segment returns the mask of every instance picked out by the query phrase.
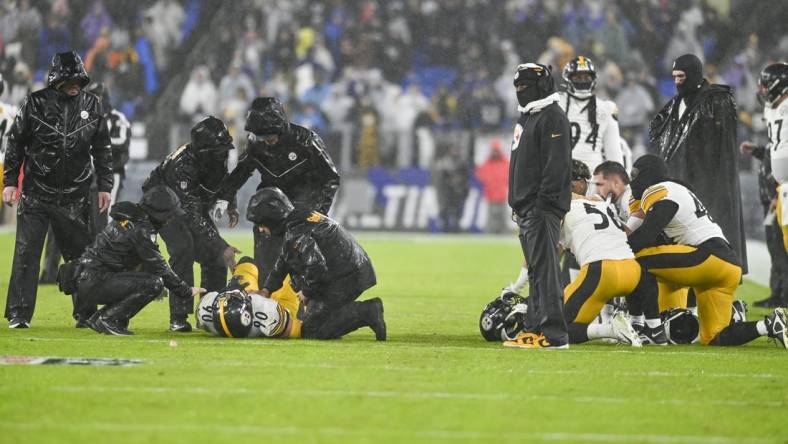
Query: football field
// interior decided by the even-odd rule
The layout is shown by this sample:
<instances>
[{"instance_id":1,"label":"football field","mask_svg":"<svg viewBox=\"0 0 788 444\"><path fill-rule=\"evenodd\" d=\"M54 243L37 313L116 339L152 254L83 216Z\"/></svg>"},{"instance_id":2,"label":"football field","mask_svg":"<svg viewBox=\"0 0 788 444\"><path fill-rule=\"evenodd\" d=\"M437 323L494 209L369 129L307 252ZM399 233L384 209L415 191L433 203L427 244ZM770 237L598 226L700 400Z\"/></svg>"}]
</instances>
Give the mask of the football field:
<instances>
[{"instance_id":1,"label":"football field","mask_svg":"<svg viewBox=\"0 0 788 444\"><path fill-rule=\"evenodd\" d=\"M616 443L788 443L788 352L763 338L743 347L725 349L693 345L638 349L601 344L578 345L564 351L518 350L483 341L477 328L482 307L498 294L500 287L516 277L522 257L516 238L393 236L358 235L376 267L379 284L362 296L383 298L390 340L379 344L368 328L337 341L283 340L236 340L210 337L205 333L176 334L167 332L167 300L154 302L130 323L134 337L111 337L73 328L69 299L52 286L41 286L31 330L8 330L4 320L0 325L0 356L34 356L138 359L145 362L132 366L0 365L0 443L178 443L182 442L401 443L611 442ZM4 305L13 250L13 232L0 233L0 296ZM765 297L768 289L747 282L736 295L749 302ZM250 236L236 235L228 239L247 253L252 252ZM761 317L767 310L750 309L750 318Z\"/></svg>"}]
</instances>

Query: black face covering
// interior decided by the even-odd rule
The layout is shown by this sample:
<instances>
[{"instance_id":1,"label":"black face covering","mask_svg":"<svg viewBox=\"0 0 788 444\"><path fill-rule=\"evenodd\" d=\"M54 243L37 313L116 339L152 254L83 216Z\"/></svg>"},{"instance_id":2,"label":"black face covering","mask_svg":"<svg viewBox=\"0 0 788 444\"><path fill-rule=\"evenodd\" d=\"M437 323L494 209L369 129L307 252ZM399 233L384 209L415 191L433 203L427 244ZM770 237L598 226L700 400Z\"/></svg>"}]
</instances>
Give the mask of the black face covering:
<instances>
[{"instance_id":1,"label":"black face covering","mask_svg":"<svg viewBox=\"0 0 788 444\"><path fill-rule=\"evenodd\" d=\"M518 102L520 106L525 107L529 103L543 98L535 84L527 88L523 91L519 91L516 93Z\"/></svg>"},{"instance_id":2,"label":"black face covering","mask_svg":"<svg viewBox=\"0 0 788 444\"><path fill-rule=\"evenodd\" d=\"M682 84L676 86L678 95L683 98L695 94L700 88L703 82L703 66L699 58L691 54L686 54L679 57L674 61L672 69L682 71L686 74L686 78Z\"/></svg>"},{"instance_id":3,"label":"black face covering","mask_svg":"<svg viewBox=\"0 0 788 444\"><path fill-rule=\"evenodd\" d=\"M632 171L632 178L630 185L632 192L632 196L636 199L641 199L645 190L655 184L668 179L667 166L661 158L655 155L646 154L642 156L633 164Z\"/></svg>"}]
</instances>

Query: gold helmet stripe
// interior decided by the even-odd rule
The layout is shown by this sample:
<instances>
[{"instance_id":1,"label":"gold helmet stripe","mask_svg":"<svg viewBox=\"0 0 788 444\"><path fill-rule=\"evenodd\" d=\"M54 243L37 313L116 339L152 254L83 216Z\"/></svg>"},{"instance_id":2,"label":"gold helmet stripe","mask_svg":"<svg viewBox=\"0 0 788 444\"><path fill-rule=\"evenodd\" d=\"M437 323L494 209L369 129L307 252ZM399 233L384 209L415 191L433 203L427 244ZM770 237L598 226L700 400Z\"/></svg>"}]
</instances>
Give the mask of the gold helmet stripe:
<instances>
[{"instance_id":1,"label":"gold helmet stripe","mask_svg":"<svg viewBox=\"0 0 788 444\"><path fill-rule=\"evenodd\" d=\"M233 337L228 327L225 319L224 310L225 306L227 302L227 298L225 297L219 301L219 315L221 323L222 328L226 335L231 338Z\"/></svg>"}]
</instances>

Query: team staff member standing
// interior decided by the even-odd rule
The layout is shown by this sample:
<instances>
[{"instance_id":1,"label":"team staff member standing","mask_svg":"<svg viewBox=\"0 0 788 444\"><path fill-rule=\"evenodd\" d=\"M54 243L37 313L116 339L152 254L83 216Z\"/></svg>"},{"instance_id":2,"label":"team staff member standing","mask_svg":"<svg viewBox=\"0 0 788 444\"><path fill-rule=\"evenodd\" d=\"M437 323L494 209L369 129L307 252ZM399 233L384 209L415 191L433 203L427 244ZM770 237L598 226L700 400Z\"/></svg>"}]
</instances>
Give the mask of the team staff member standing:
<instances>
[{"instance_id":1,"label":"team staff member standing","mask_svg":"<svg viewBox=\"0 0 788 444\"><path fill-rule=\"evenodd\" d=\"M67 261L78 258L91 241L88 225L89 205L89 190L95 173L98 190L98 200L101 211L107 211L111 201L110 192L113 186L112 165L108 127L102 113L98 97L82 90L90 80L76 51L57 53L53 58L47 82L47 88L34 92L27 97L10 130L5 164L3 198L5 203L12 204L20 200L16 197L20 167L25 166L25 178L19 206L14 257L5 312L10 328L27 328L32 318L36 299L41 254L48 227L52 226L56 241ZM82 312L75 307L74 318L83 325L96 308L85 307Z\"/></svg>"},{"instance_id":2,"label":"team staff member standing","mask_svg":"<svg viewBox=\"0 0 788 444\"><path fill-rule=\"evenodd\" d=\"M248 113L245 128L249 133L249 142L247 150L240 158L236 167L223 183L213 214L216 220L234 199L237 191L257 169L262 177L257 190L267 187L277 187L287 196L297 210L316 211L324 214L328 213L340 183L340 177L318 134L306 128L289 122L281 101L272 97L262 97L254 100ZM273 267L282 247L283 237L275 234L267 235L254 230L254 257L259 270L259 283L261 287Z\"/></svg>"},{"instance_id":3,"label":"team staff member standing","mask_svg":"<svg viewBox=\"0 0 788 444\"><path fill-rule=\"evenodd\" d=\"M675 60L672 67L672 73L678 94L669 101L651 122L649 136L652 150L665 160L670 176L689 184L697 196L704 203L736 253L743 272L747 274L746 239L744 233L739 172L739 153L737 141L737 112L732 89L725 85L710 84L703 76L703 66L698 57L686 53Z\"/></svg>"},{"instance_id":4,"label":"team staff member standing","mask_svg":"<svg viewBox=\"0 0 788 444\"><path fill-rule=\"evenodd\" d=\"M515 128L509 169L509 204L516 215L520 229L520 241L528 267L530 304L523 333L507 345L524 348L568 348L568 335L563 313L563 293L559 278L558 244L561 220L570 208L571 194L571 147L569 137L569 121L560 106L549 67L533 63L518 65L514 80L521 115Z\"/></svg>"},{"instance_id":5,"label":"team staff member standing","mask_svg":"<svg viewBox=\"0 0 788 444\"><path fill-rule=\"evenodd\" d=\"M143 191L163 184L174 190L183 206L184 214L174 218L161 228L160 233L170 253L170 265L175 273L190 286L194 285L193 265L195 261L201 264L201 286L210 291L217 291L225 287L227 276L227 267L235 268L234 254L239 251L227 243L221 236L214 222L209 216L209 209L215 202L218 187L227 174L227 163L229 150L234 149L229 131L221 120L210 115L192 127L190 143L184 144L166 158L150 175L143 185ZM193 301L189 298L170 297L170 331L189 332L192 328L186 318L193 309ZM238 222L236 213L232 213L230 226L234 226Z\"/></svg>"}]
</instances>

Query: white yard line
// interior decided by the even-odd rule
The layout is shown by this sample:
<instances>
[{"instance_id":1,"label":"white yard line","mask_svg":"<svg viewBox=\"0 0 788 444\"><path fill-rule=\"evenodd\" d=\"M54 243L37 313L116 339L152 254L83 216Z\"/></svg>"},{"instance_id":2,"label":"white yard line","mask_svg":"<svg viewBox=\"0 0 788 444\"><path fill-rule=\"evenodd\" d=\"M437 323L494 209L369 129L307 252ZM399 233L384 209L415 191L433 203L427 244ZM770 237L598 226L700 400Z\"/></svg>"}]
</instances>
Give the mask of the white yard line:
<instances>
[{"instance_id":1,"label":"white yard line","mask_svg":"<svg viewBox=\"0 0 788 444\"><path fill-rule=\"evenodd\" d=\"M634 398L620 397L576 396L535 395L524 393L431 392L427 391L412 392L369 390L370 391L353 390L291 389L286 390L270 389L181 387L127 386L91 386L70 385L52 387L51 390L58 392L83 393L88 392L111 393L122 393L181 394L215 396L219 394L236 395L291 395L317 397L360 397L371 398L453 400L476 400L499 401L503 400L575 403L631 404ZM649 402L649 404L670 405L705 405L745 407L784 407L785 401L757 401L696 398L692 399L661 398Z\"/></svg>"},{"instance_id":2,"label":"white yard line","mask_svg":"<svg viewBox=\"0 0 788 444\"><path fill-rule=\"evenodd\" d=\"M331 427L306 428L300 427L268 427L249 425L233 425L206 423L170 424L119 422L79 422L55 423L47 421L27 422L16 422L0 421L0 427L9 430L26 430L39 432L43 429L104 432L165 433L209 433L233 435L257 435L270 436L293 435L308 436L312 435L365 437L380 436L428 440L467 441L477 442L495 440L510 441L514 440L539 441L596 442L641 442L659 444L723 444L734 443L751 444L774 443L778 440L763 438L751 438L704 435L675 435L608 433L538 432L515 430L498 431L466 430L457 431L430 429L411 430L378 428L370 429Z\"/></svg>"}]
</instances>

